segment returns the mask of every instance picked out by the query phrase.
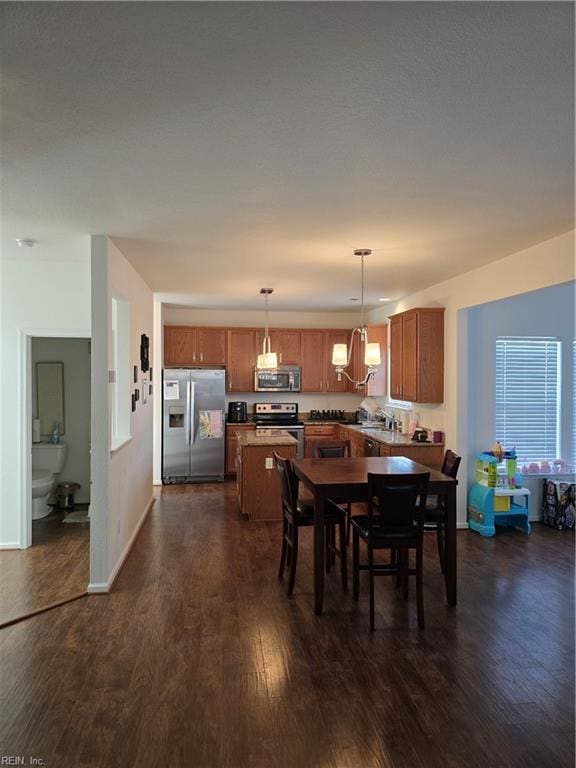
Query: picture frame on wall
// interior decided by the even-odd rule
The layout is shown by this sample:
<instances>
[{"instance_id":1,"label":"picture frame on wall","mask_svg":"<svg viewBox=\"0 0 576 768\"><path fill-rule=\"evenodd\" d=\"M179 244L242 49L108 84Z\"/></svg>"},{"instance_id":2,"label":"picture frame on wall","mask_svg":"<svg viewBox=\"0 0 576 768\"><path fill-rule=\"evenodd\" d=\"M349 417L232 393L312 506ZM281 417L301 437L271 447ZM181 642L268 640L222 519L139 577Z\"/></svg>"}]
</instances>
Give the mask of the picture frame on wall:
<instances>
[{"instance_id":1,"label":"picture frame on wall","mask_svg":"<svg viewBox=\"0 0 576 768\"><path fill-rule=\"evenodd\" d=\"M133 367L133 383L138 383L138 366L136 365L134 366Z\"/></svg>"},{"instance_id":2,"label":"picture frame on wall","mask_svg":"<svg viewBox=\"0 0 576 768\"><path fill-rule=\"evenodd\" d=\"M134 393L132 393L131 398L131 408L132 412L135 412L136 408L136 402Z\"/></svg>"},{"instance_id":3,"label":"picture frame on wall","mask_svg":"<svg viewBox=\"0 0 576 768\"><path fill-rule=\"evenodd\" d=\"M134 393L135 401L138 402L140 398L139 389L137 388L135 388Z\"/></svg>"},{"instance_id":4,"label":"picture frame on wall","mask_svg":"<svg viewBox=\"0 0 576 768\"><path fill-rule=\"evenodd\" d=\"M146 372L150 369L149 358L149 337L145 334L141 334L140 355L140 365L142 372Z\"/></svg>"},{"instance_id":5,"label":"picture frame on wall","mask_svg":"<svg viewBox=\"0 0 576 768\"><path fill-rule=\"evenodd\" d=\"M148 378L143 378L141 383L142 397L142 404L146 404L148 400L148 391L149 383L147 379Z\"/></svg>"}]
</instances>

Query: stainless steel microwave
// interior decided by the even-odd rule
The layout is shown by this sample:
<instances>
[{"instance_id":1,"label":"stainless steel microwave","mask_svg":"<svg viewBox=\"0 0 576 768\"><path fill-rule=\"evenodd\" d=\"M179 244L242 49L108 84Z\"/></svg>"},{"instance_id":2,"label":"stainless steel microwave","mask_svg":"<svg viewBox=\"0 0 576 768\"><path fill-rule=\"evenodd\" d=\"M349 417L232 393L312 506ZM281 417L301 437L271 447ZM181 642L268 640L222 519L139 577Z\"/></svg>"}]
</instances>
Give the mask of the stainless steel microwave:
<instances>
[{"instance_id":1,"label":"stainless steel microwave","mask_svg":"<svg viewBox=\"0 0 576 768\"><path fill-rule=\"evenodd\" d=\"M301 387L301 371L299 367L291 367L285 366L279 368L273 373L255 370L254 387L254 391L261 392L299 392Z\"/></svg>"}]
</instances>

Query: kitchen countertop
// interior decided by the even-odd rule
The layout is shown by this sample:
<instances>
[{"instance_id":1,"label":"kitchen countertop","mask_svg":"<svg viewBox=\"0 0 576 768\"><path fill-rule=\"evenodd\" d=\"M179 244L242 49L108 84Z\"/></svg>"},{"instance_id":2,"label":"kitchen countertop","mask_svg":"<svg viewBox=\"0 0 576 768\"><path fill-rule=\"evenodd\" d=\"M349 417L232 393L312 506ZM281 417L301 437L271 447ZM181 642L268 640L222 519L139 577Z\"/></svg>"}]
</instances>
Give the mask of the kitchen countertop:
<instances>
[{"instance_id":1,"label":"kitchen countertop","mask_svg":"<svg viewBox=\"0 0 576 768\"><path fill-rule=\"evenodd\" d=\"M391 446L430 447L444 447L444 442L437 443L414 441L408 435L404 435L398 432L385 429L378 429L371 428L365 425L357 425L349 424L344 426L355 431L359 432L368 438Z\"/></svg>"},{"instance_id":2,"label":"kitchen countertop","mask_svg":"<svg viewBox=\"0 0 576 768\"><path fill-rule=\"evenodd\" d=\"M268 447L292 445L297 445L298 441L287 432L279 431L273 436L263 436L251 431L238 435L237 439L239 444L246 447Z\"/></svg>"}]
</instances>

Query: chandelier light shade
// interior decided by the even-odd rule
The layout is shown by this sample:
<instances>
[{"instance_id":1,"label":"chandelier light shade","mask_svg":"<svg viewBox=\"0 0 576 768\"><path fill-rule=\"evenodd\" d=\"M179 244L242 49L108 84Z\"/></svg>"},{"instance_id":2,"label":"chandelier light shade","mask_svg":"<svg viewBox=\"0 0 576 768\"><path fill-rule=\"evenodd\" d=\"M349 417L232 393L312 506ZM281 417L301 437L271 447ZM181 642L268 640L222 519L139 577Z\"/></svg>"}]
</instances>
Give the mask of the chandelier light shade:
<instances>
[{"instance_id":1,"label":"chandelier light shade","mask_svg":"<svg viewBox=\"0 0 576 768\"><path fill-rule=\"evenodd\" d=\"M262 346L262 352L257 356L256 367L258 371L264 372L275 373L278 366L277 354L271 350L271 342L268 327L268 298L274 290L270 288L262 288L259 294L264 295L265 303L265 315L264 336Z\"/></svg>"},{"instance_id":2,"label":"chandelier light shade","mask_svg":"<svg viewBox=\"0 0 576 768\"><path fill-rule=\"evenodd\" d=\"M332 364L336 366L340 366L344 367L348 364L348 360L347 345L345 344L338 343L334 344L332 354Z\"/></svg>"},{"instance_id":3,"label":"chandelier light shade","mask_svg":"<svg viewBox=\"0 0 576 768\"><path fill-rule=\"evenodd\" d=\"M335 367L339 382L343 375L358 388L366 386L369 380L373 376L381 362L381 355L380 344L368 341L368 331L364 321L364 258L373 252L369 249L356 249L353 254L361 257L361 319L360 326L352 330L350 344L334 344L332 354L332 363ZM358 343L364 346L364 353L363 358L367 371L363 379L353 379L346 369L350 364L354 342L357 337Z\"/></svg>"}]
</instances>

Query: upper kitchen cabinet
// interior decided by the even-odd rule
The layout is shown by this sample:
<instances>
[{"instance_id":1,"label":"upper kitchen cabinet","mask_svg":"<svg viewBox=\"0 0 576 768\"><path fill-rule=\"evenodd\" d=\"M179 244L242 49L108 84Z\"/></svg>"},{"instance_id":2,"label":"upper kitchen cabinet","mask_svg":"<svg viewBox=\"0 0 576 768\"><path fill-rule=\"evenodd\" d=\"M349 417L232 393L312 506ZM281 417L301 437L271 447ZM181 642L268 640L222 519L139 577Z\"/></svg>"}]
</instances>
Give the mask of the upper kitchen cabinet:
<instances>
[{"instance_id":1,"label":"upper kitchen cabinet","mask_svg":"<svg viewBox=\"0 0 576 768\"><path fill-rule=\"evenodd\" d=\"M444 378L444 308L416 308L390 317L390 394L391 398L417 403L441 403L444 398L443 386Z\"/></svg>"},{"instance_id":2,"label":"upper kitchen cabinet","mask_svg":"<svg viewBox=\"0 0 576 768\"><path fill-rule=\"evenodd\" d=\"M199 366L223 366L226 362L226 329L216 328L181 326L164 326L164 366L180 367Z\"/></svg>"},{"instance_id":3,"label":"upper kitchen cabinet","mask_svg":"<svg viewBox=\"0 0 576 768\"><path fill-rule=\"evenodd\" d=\"M196 336L196 328L185 326L164 326L164 365L167 367L188 367L195 364L194 356L195 354Z\"/></svg>"},{"instance_id":4,"label":"upper kitchen cabinet","mask_svg":"<svg viewBox=\"0 0 576 768\"><path fill-rule=\"evenodd\" d=\"M302 361L301 332L298 330L280 329L270 330L271 350L277 353L279 365L289 365L302 366ZM256 354L261 353L264 336L264 331L260 330L255 333Z\"/></svg>"},{"instance_id":5,"label":"upper kitchen cabinet","mask_svg":"<svg viewBox=\"0 0 576 768\"><path fill-rule=\"evenodd\" d=\"M332 356L332 348L335 343L348 343L350 334L349 330L325 330L311 329L301 331L302 357L302 392L344 392L349 391L347 378L343 376L341 381L337 381L337 376L331 362Z\"/></svg>"},{"instance_id":6,"label":"upper kitchen cabinet","mask_svg":"<svg viewBox=\"0 0 576 768\"><path fill-rule=\"evenodd\" d=\"M227 392L254 392L254 372L256 359L255 340L255 334L253 329L236 328L227 330Z\"/></svg>"},{"instance_id":7,"label":"upper kitchen cabinet","mask_svg":"<svg viewBox=\"0 0 576 768\"><path fill-rule=\"evenodd\" d=\"M303 330L301 334L302 369L301 386L301 392L320 392L324 391L325 374L325 332L321 330Z\"/></svg>"},{"instance_id":8,"label":"upper kitchen cabinet","mask_svg":"<svg viewBox=\"0 0 576 768\"><path fill-rule=\"evenodd\" d=\"M346 330L325 331L325 346L324 365L325 363L324 378L325 384L324 391L329 392L345 392L350 391L350 383L346 377L342 374L340 382L338 379L335 368L332 364L332 351L334 344L349 344L350 338L350 331Z\"/></svg>"},{"instance_id":9,"label":"upper kitchen cabinet","mask_svg":"<svg viewBox=\"0 0 576 768\"><path fill-rule=\"evenodd\" d=\"M227 332L225 328L218 328L200 327L196 329L196 363L207 365L222 366L226 364L226 354Z\"/></svg>"}]
</instances>

